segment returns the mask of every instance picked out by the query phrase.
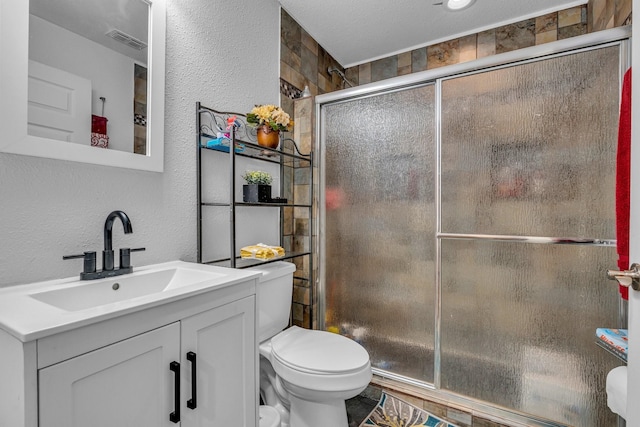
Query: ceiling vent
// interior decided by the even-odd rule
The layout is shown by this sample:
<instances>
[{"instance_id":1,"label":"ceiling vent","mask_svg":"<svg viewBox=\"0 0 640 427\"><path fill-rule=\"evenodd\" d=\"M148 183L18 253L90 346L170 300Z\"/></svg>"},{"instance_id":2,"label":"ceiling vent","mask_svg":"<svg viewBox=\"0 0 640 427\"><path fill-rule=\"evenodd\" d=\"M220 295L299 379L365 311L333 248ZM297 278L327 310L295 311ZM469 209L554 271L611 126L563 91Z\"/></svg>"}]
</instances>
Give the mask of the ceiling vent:
<instances>
[{"instance_id":1,"label":"ceiling vent","mask_svg":"<svg viewBox=\"0 0 640 427\"><path fill-rule=\"evenodd\" d=\"M141 50L146 48L147 44L117 29L114 29L106 33L107 36L112 38L117 41L137 50Z\"/></svg>"}]
</instances>

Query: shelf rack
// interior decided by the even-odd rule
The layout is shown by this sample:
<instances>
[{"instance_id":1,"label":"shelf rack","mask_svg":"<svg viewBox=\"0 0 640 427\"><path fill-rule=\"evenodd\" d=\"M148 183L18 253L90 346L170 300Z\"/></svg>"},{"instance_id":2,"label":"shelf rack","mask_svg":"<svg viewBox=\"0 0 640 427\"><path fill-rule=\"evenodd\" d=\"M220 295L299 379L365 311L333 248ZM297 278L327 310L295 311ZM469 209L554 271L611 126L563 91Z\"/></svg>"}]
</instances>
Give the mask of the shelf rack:
<instances>
[{"instance_id":1,"label":"shelf rack","mask_svg":"<svg viewBox=\"0 0 640 427\"><path fill-rule=\"evenodd\" d=\"M277 261L290 260L300 257L308 256L308 277L295 277L312 283L311 277L313 273L313 259L311 249L313 245L313 214L312 209L313 193L313 153L303 154L294 140L287 137L281 139L279 148L275 149L264 147L257 144L256 128L247 125L246 115L232 112L223 112L212 109L196 102L197 154L197 262L237 268L245 268ZM236 207L266 207L280 210L280 246L285 247L283 230L284 226L285 208L308 209L308 246L302 251L293 252L288 247L285 256L269 260L243 259L239 257L236 239L237 218L236 217ZM280 194L285 194L285 173L291 173L291 186L295 184L295 169L308 168L309 178L309 186L308 203L296 203L294 196L296 191L291 191L291 199L284 203L251 203L236 201L235 197L236 179L236 159L241 157L250 158L279 165L280 175ZM203 259L203 239L207 233L203 230L203 207L227 207L229 211L229 224L230 238L229 257L209 260ZM202 154L203 150L209 150L227 156L229 177L229 202L204 201L202 194L202 172L204 167ZM221 134L229 142L226 151L221 147L211 148L206 146L206 141L218 138ZM313 301L313 287L309 285L311 301ZM229 119L238 125L229 127Z\"/></svg>"}]
</instances>

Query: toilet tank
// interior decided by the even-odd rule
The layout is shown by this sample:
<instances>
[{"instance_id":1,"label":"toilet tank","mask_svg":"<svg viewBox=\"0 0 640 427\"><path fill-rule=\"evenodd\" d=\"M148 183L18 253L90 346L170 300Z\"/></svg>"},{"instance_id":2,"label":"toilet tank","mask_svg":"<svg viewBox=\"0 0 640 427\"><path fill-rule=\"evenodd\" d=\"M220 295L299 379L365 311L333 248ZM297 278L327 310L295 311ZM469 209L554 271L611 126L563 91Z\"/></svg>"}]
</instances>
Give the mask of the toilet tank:
<instances>
[{"instance_id":1,"label":"toilet tank","mask_svg":"<svg viewBox=\"0 0 640 427\"><path fill-rule=\"evenodd\" d=\"M254 267L250 267L251 270L258 271L262 273L258 286L258 302L259 342L262 342L274 336L284 329L289 325L290 312L291 308L293 287L293 274L297 268L293 263L279 261Z\"/></svg>"}]
</instances>

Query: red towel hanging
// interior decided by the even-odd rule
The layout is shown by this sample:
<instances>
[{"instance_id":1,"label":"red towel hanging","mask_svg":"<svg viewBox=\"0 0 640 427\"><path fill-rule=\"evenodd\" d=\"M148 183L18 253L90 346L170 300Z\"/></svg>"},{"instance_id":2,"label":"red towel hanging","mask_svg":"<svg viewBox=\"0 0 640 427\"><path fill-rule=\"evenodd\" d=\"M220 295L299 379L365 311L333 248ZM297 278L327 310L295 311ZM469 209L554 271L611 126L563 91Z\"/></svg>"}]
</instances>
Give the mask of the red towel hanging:
<instances>
[{"instance_id":1,"label":"red towel hanging","mask_svg":"<svg viewBox=\"0 0 640 427\"><path fill-rule=\"evenodd\" d=\"M630 170L631 138L631 67L626 72L624 76L622 88L618 136L618 141L616 165L616 231L618 262L618 268L626 271L629 267L629 229L630 207ZM619 289L622 299L628 300L628 288L620 286Z\"/></svg>"}]
</instances>

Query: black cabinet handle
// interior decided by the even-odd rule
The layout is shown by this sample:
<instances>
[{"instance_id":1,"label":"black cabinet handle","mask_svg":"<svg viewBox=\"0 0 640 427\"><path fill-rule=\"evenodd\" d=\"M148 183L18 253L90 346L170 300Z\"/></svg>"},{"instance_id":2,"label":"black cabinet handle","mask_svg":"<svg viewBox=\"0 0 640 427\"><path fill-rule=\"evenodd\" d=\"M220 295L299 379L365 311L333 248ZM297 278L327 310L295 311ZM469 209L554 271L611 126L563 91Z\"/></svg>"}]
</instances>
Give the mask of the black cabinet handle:
<instances>
[{"instance_id":1,"label":"black cabinet handle","mask_svg":"<svg viewBox=\"0 0 640 427\"><path fill-rule=\"evenodd\" d=\"M192 398L187 401L187 407L191 409L196 409L197 405L197 372L196 353L190 351L186 355L187 360L191 363L191 388Z\"/></svg>"},{"instance_id":2,"label":"black cabinet handle","mask_svg":"<svg viewBox=\"0 0 640 427\"><path fill-rule=\"evenodd\" d=\"M174 423L180 422L180 363L174 361L170 363L170 370L175 373L174 392L174 412L170 413L170 421Z\"/></svg>"}]
</instances>

